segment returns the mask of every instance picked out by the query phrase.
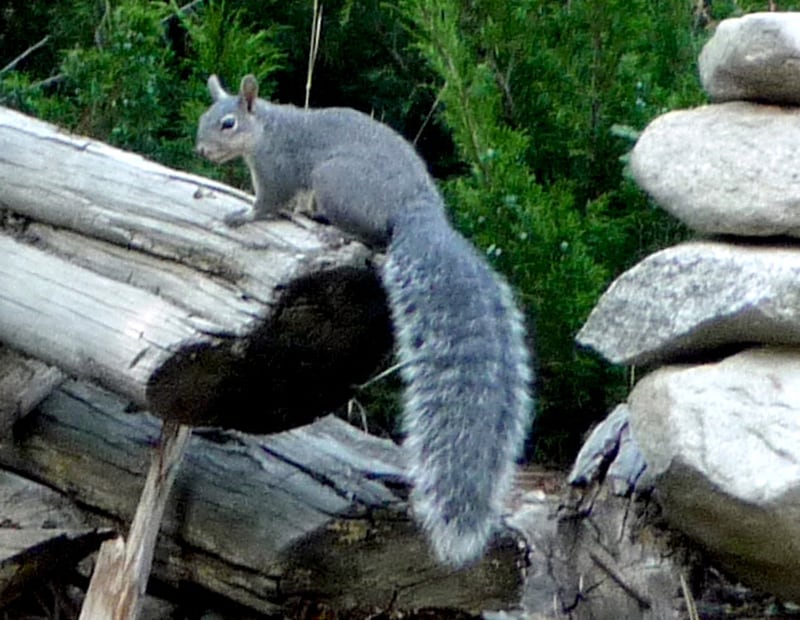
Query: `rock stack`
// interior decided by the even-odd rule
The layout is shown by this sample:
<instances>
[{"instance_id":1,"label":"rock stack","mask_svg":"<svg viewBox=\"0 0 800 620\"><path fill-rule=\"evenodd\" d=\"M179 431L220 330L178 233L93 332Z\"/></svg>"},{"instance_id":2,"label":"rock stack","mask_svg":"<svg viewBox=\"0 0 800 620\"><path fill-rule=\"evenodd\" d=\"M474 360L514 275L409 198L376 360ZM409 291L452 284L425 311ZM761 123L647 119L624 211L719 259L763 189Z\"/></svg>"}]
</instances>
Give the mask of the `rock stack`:
<instances>
[{"instance_id":1,"label":"rock stack","mask_svg":"<svg viewBox=\"0 0 800 620\"><path fill-rule=\"evenodd\" d=\"M576 339L618 364L646 366L650 371L629 394L630 426L670 522L709 550L728 570L743 581L784 598L800 598L800 272L800 13L760 13L722 22L699 56L701 82L713 103L696 109L671 112L654 120L642 134L633 151L630 165L637 182L656 202L702 237L653 254L619 277L603 295Z\"/></svg>"}]
</instances>

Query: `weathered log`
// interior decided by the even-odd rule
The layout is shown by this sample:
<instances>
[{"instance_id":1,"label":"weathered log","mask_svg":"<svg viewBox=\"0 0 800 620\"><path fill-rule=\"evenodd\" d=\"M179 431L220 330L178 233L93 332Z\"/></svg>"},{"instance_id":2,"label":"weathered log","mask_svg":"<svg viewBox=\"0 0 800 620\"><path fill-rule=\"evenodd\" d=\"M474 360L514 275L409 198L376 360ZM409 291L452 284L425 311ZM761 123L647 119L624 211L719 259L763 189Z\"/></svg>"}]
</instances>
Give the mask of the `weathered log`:
<instances>
[{"instance_id":1,"label":"weathered log","mask_svg":"<svg viewBox=\"0 0 800 620\"><path fill-rule=\"evenodd\" d=\"M265 432L299 422L288 415L309 419L342 400L348 386L363 380L389 348L391 335L382 289L369 264L370 253L358 243L336 240L315 223L297 217L253 224L234 230L222 224L223 215L249 205L250 196L218 183L170 169L87 138L71 136L46 123L0 107L0 207L7 211L0 241L0 340L21 352L98 383L161 416L192 424L212 424ZM236 416L250 398L262 403L258 415Z\"/></svg>"},{"instance_id":2,"label":"weathered log","mask_svg":"<svg viewBox=\"0 0 800 620\"><path fill-rule=\"evenodd\" d=\"M352 385L364 379L388 350L391 339L384 295L362 246L315 234L315 224L277 221L232 231L220 223L224 211L246 207L249 197L223 185L166 168L91 140L65 135L51 125L0 108L0 179L6 227L0 234L0 341L69 373L97 382L175 424L207 424L266 432L301 424L342 401ZM158 475L158 494L154 485L146 487L127 546L113 575L96 574L85 614L135 618L149 571L161 511L147 497L168 495L171 480ZM153 471L160 470L160 453L153 457ZM10 412L6 427L19 415ZM41 399L49 386L35 395Z\"/></svg>"},{"instance_id":3,"label":"weathered log","mask_svg":"<svg viewBox=\"0 0 800 620\"><path fill-rule=\"evenodd\" d=\"M392 442L367 435L331 416L309 426L264 438L212 431L193 434L164 516L153 576L172 585L192 582L266 614L308 600L337 609L410 609L435 605L474 611L512 606L518 601L520 577L516 543L504 538L484 561L467 571L453 572L438 565L430 554L427 542L407 515L403 450ZM158 420L146 414L126 414L125 402L96 387L68 380L16 428L15 441L0 444L0 465L12 468L80 499L80 503L119 522L128 522L135 509L151 447L159 432Z\"/></svg>"}]
</instances>

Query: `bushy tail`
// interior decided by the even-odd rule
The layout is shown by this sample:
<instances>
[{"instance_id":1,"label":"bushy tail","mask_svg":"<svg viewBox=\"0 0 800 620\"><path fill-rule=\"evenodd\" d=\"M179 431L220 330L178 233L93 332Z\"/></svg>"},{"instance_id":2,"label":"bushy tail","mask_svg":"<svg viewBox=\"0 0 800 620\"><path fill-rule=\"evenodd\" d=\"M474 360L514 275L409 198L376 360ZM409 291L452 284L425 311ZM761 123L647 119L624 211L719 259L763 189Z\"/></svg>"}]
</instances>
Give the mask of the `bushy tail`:
<instances>
[{"instance_id":1,"label":"bushy tail","mask_svg":"<svg viewBox=\"0 0 800 620\"><path fill-rule=\"evenodd\" d=\"M391 308L405 385L404 425L414 487L412 502L417 519L421 522L440 561L459 567L479 558L498 523L530 422L531 401L528 393L531 376L522 318L516 307L510 289L468 242L452 230L437 210L427 205L404 213L394 225L383 277Z\"/></svg>"}]
</instances>

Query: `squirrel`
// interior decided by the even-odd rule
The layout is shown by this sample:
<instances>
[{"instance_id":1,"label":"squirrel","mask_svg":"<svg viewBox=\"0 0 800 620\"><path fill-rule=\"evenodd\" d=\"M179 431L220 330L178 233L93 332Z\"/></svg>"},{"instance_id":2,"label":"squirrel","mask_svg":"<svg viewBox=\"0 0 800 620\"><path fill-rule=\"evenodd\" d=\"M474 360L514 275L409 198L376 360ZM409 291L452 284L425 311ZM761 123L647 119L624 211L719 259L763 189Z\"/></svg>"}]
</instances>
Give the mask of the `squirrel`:
<instances>
[{"instance_id":1,"label":"squirrel","mask_svg":"<svg viewBox=\"0 0 800 620\"><path fill-rule=\"evenodd\" d=\"M252 74L242 78L239 95L227 94L214 74L207 81L213 104L199 119L196 152L218 164L241 156L250 168L256 197L253 208L235 212L224 219L229 226L272 217L299 192L311 190L317 213L334 226L387 254L379 276L387 294L405 391L403 401L404 448L409 453L412 511L422 526L439 561L456 568L479 560L498 526L531 421L531 367L522 316L505 281L493 272L484 258L448 223L443 199L424 163L411 144L388 126L350 108L305 109L258 99L258 83Z\"/></svg>"}]
</instances>

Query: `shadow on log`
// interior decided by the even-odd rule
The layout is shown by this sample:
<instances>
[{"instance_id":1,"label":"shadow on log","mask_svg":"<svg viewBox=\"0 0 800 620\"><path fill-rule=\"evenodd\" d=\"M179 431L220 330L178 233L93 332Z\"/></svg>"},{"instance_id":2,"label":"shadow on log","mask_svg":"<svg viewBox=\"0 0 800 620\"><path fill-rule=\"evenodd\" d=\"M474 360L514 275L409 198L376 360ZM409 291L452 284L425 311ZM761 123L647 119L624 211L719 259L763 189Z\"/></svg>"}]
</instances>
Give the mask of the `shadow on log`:
<instances>
[{"instance_id":1,"label":"shadow on log","mask_svg":"<svg viewBox=\"0 0 800 620\"><path fill-rule=\"evenodd\" d=\"M287 284L271 317L254 331L241 354L234 353L236 346L214 347L207 345L186 348L168 360L152 376L147 388L148 402L161 416L196 426L216 426L256 433L272 433L308 423L343 403L349 397L353 386L366 380L392 348L390 316L377 274L369 270L346 266L303 276Z\"/></svg>"}]
</instances>

